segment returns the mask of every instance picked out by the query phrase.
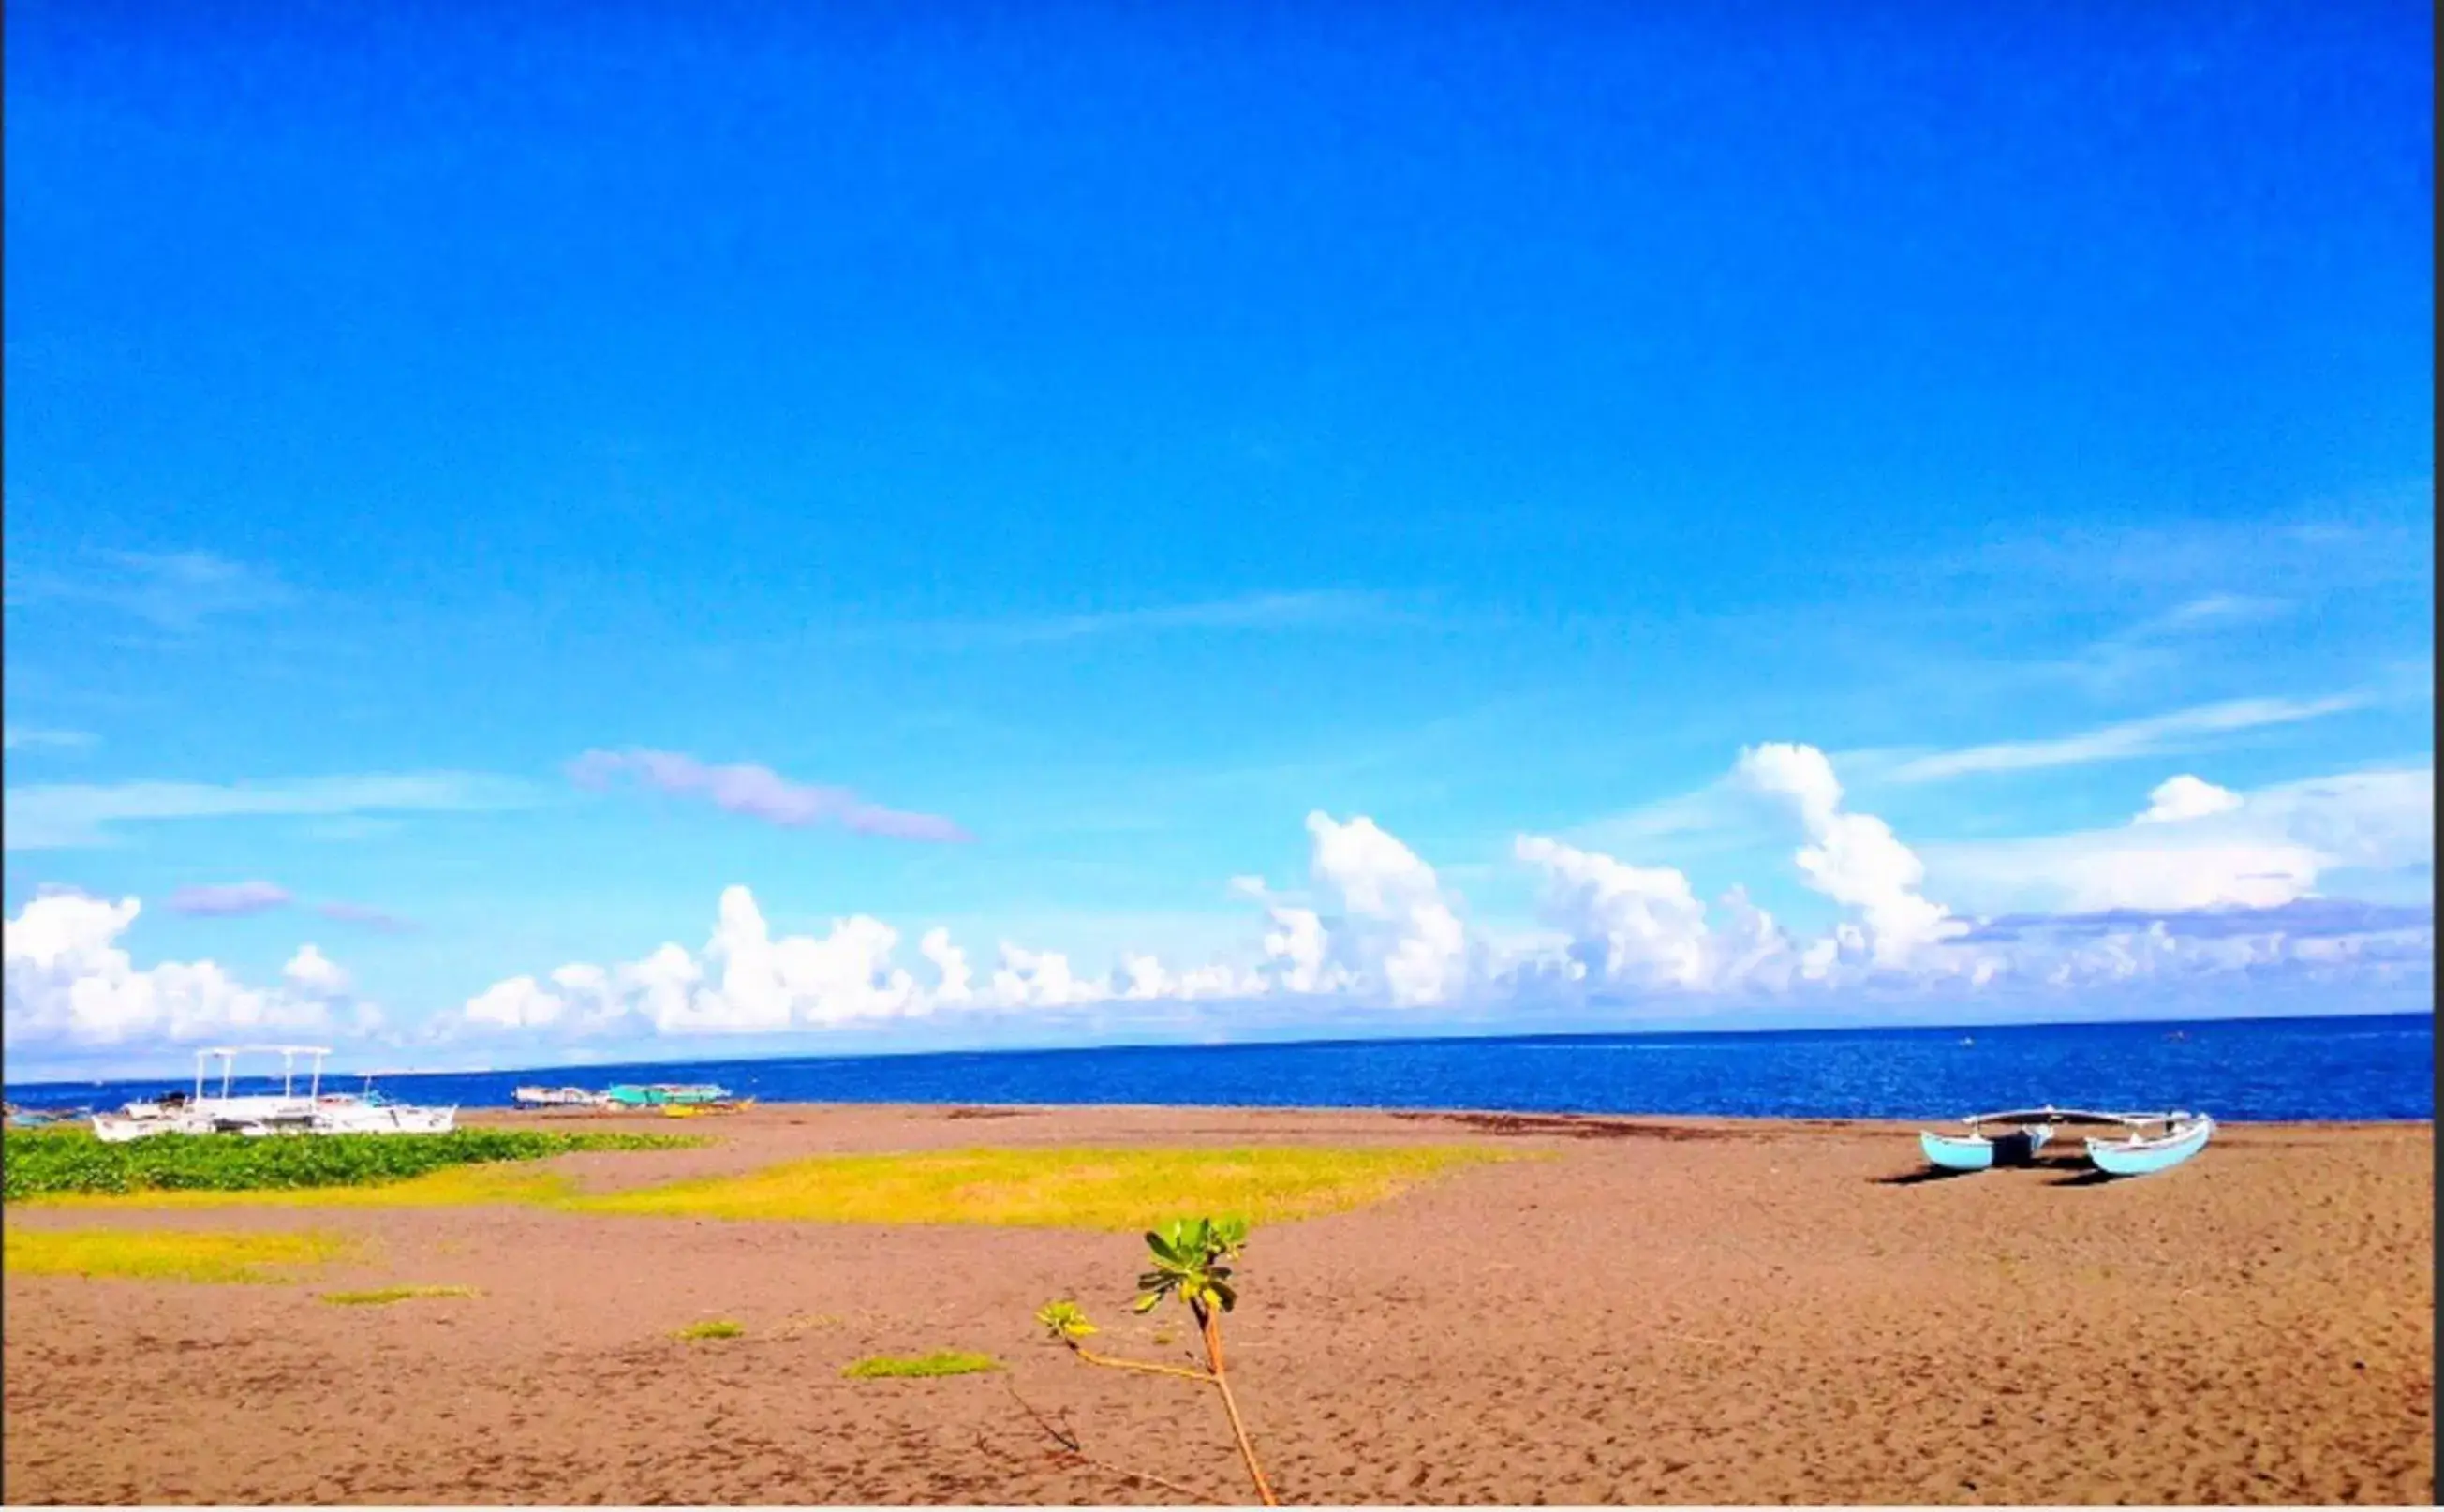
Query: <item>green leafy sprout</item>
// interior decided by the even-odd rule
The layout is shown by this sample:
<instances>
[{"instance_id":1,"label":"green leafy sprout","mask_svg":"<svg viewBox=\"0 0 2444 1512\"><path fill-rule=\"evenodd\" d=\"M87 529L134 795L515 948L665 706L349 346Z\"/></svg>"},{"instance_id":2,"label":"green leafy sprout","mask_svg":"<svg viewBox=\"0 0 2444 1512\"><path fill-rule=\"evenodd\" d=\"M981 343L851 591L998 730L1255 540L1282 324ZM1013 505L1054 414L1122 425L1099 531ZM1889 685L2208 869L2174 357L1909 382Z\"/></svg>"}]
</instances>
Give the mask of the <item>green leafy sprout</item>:
<instances>
[{"instance_id":1,"label":"green leafy sprout","mask_svg":"<svg viewBox=\"0 0 2444 1512\"><path fill-rule=\"evenodd\" d=\"M1203 1324L1204 1312L1214 1308L1227 1313L1235 1305L1236 1292L1230 1281L1233 1269L1227 1262L1235 1257L1246 1243L1248 1226L1243 1219L1174 1220L1165 1230L1150 1231L1143 1236L1153 1255L1153 1267L1140 1275L1138 1283L1141 1293L1133 1306L1136 1313L1149 1313L1171 1295L1186 1302Z\"/></svg>"},{"instance_id":2,"label":"green leafy sprout","mask_svg":"<svg viewBox=\"0 0 2444 1512\"><path fill-rule=\"evenodd\" d=\"M1148 1315L1171 1298L1186 1306L1196 1324L1206 1358L1203 1369L1120 1358L1087 1348L1083 1341L1101 1332L1073 1300L1048 1302L1034 1315L1050 1338L1088 1364L1184 1378L1215 1387L1222 1399L1244 1466L1260 1502L1268 1507L1279 1504L1250 1443L1227 1374L1220 1319L1234 1308L1238 1295L1232 1263L1246 1245L1249 1225L1241 1218L1181 1218L1143 1236L1152 1257L1150 1268L1139 1274L1133 1312ZM1067 1451L1081 1459L1074 1441L1057 1433ZM1124 1470L1140 1480L1169 1485L1157 1478Z\"/></svg>"}]
</instances>

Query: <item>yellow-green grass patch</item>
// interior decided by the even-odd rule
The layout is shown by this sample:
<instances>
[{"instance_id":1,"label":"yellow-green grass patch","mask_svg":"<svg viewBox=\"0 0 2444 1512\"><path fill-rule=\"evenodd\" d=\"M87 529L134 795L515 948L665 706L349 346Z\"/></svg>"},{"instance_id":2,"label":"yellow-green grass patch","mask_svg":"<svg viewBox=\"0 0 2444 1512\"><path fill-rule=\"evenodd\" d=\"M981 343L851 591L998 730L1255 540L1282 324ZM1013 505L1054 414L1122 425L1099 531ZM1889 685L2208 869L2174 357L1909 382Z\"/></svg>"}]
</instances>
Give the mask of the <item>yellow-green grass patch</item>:
<instances>
[{"instance_id":1,"label":"yellow-green grass patch","mask_svg":"<svg viewBox=\"0 0 2444 1512\"><path fill-rule=\"evenodd\" d=\"M845 1377L861 1379L886 1378L926 1378L994 1372L1002 1368L998 1361L988 1355L953 1351L937 1351L927 1355L910 1357L872 1356L855 1362L844 1369Z\"/></svg>"},{"instance_id":2,"label":"yellow-green grass patch","mask_svg":"<svg viewBox=\"0 0 2444 1512\"><path fill-rule=\"evenodd\" d=\"M787 1162L749 1173L687 1180L563 1200L558 1206L574 1210L643 1216L884 1224L965 1224L1136 1230L1191 1212L1238 1215L1259 1226L1366 1207L1459 1168L1519 1157L1516 1152L1470 1144L1389 1147L1267 1146L1231 1149L1078 1147L833 1155Z\"/></svg>"},{"instance_id":3,"label":"yellow-green grass patch","mask_svg":"<svg viewBox=\"0 0 2444 1512\"><path fill-rule=\"evenodd\" d=\"M11 1226L0 1238L0 1268L16 1275L65 1275L213 1283L260 1283L293 1280L295 1269L352 1258L357 1246L340 1236L316 1231L235 1233L167 1229L24 1229Z\"/></svg>"},{"instance_id":4,"label":"yellow-green grass patch","mask_svg":"<svg viewBox=\"0 0 2444 1512\"><path fill-rule=\"evenodd\" d=\"M713 1319L691 1324L676 1331L675 1337L684 1341L742 1337L746 1331L742 1324L731 1319Z\"/></svg>"},{"instance_id":5,"label":"yellow-green grass patch","mask_svg":"<svg viewBox=\"0 0 2444 1512\"><path fill-rule=\"evenodd\" d=\"M785 1162L751 1171L585 1195L567 1174L513 1162L456 1166L377 1186L241 1190L148 1189L124 1193L49 1194L24 1199L28 1207L109 1210L249 1208L445 1208L505 1205L616 1215L882 1224L969 1224L1138 1230L1186 1213L1235 1214L1257 1224L1290 1221L1373 1205L1458 1169L1497 1161L1540 1157L1536 1152L1461 1143L1379 1147L1069 1147L831 1155Z\"/></svg>"},{"instance_id":6,"label":"yellow-green grass patch","mask_svg":"<svg viewBox=\"0 0 2444 1512\"><path fill-rule=\"evenodd\" d=\"M380 1208L508 1205L550 1205L575 1193L575 1185L567 1175L514 1162L452 1166L401 1181L373 1186L249 1189L147 1189L122 1193L54 1193L24 1198L24 1206L104 1210L250 1208Z\"/></svg>"},{"instance_id":7,"label":"yellow-green grass patch","mask_svg":"<svg viewBox=\"0 0 2444 1512\"><path fill-rule=\"evenodd\" d=\"M398 1285L373 1289L328 1292L322 1294L321 1300L336 1305L371 1306L388 1305L411 1300L431 1299L471 1298L481 1295L477 1288L462 1285Z\"/></svg>"}]
</instances>

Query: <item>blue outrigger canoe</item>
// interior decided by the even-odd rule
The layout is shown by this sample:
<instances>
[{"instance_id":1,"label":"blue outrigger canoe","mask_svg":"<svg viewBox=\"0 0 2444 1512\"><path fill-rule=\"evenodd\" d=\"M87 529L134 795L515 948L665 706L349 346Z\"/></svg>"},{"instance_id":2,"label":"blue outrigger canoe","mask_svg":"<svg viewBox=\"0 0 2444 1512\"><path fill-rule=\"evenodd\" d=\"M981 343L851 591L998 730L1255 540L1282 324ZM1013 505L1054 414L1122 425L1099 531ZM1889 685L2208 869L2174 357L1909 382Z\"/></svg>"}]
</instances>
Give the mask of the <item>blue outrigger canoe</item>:
<instances>
[{"instance_id":1,"label":"blue outrigger canoe","mask_svg":"<svg viewBox=\"0 0 2444 1512\"><path fill-rule=\"evenodd\" d=\"M2186 1161L2205 1147L2215 1127L2213 1118L2204 1115L2174 1114L2166 1117L2164 1134L2146 1137L2136 1133L2121 1140L2090 1138L2085 1142L2089 1159L2099 1171L2117 1177L2157 1172Z\"/></svg>"},{"instance_id":2,"label":"blue outrigger canoe","mask_svg":"<svg viewBox=\"0 0 2444 1512\"><path fill-rule=\"evenodd\" d=\"M2042 1122L2010 1128L1997 1135L1984 1133L1985 1124L2012 1122L2010 1115L1972 1117L1968 1134L1951 1135L1921 1132L1921 1147L1930 1162L1939 1169L1967 1171L1990 1170L1998 1166L2024 1166L2029 1164L2051 1138L2052 1129Z\"/></svg>"},{"instance_id":3,"label":"blue outrigger canoe","mask_svg":"<svg viewBox=\"0 0 2444 1512\"><path fill-rule=\"evenodd\" d=\"M1977 1115L1965 1119L1966 1134L1920 1133L1921 1148L1930 1163L1940 1170L1970 1171L2032 1164L2058 1127L2067 1125L2105 1126L2124 1130L2123 1137L2088 1138L2085 1143L2088 1159L2100 1171L2117 1176L2151 1173L2177 1165L2198 1152L2213 1135L2213 1118L2179 1111L2161 1113L2118 1113L2047 1107Z\"/></svg>"},{"instance_id":4,"label":"blue outrigger canoe","mask_svg":"<svg viewBox=\"0 0 2444 1512\"><path fill-rule=\"evenodd\" d=\"M625 1107L703 1106L730 1101L732 1096L727 1089L715 1084L615 1084L602 1095L615 1106Z\"/></svg>"}]
</instances>

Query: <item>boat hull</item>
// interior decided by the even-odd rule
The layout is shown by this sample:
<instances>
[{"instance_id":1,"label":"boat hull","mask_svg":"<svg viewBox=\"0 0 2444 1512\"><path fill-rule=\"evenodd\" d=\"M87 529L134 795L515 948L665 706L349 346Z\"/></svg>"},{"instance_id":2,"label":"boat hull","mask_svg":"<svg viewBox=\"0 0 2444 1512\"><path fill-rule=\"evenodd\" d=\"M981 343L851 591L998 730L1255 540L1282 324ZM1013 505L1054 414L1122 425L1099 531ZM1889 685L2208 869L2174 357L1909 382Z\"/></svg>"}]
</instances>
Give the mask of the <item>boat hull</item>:
<instances>
[{"instance_id":1,"label":"boat hull","mask_svg":"<svg viewBox=\"0 0 2444 1512\"><path fill-rule=\"evenodd\" d=\"M102 1142L117 1143L131 1142L161 1134L209 1132L206 1128L190 1126L190 1121L161 1117L138 1117L123 1114L95 1114L91 1120L95 1134Z\"/></svg>"},{"instance_id":2,"label":"boat hull","mask_svg":"<svg viewBox=\"0 0 2444 1512\"><path fill-rule=\"evenodd\" d=\"M324 1106L274 1113L220 1111L207 1105L176 1115L97 1114L91 1120L96 1135L104 1142L124 1143L157 1135L230 1134L247 1137L354 1134L446 1134L454 1130L456 1108L430 1108L397 1105Z\"/></svg>"},{"instance_id":3,"label":"boat hull","mask_svg":"<svg viewBox=\"0 0 2444 1512\"><path fill-rule=\"evenodd\" d=\"M620 1084L612 1086L602 1095L607 1104L623 1108L663 1108L673 1106L708 1106L729 1103L732 1094L720 1086L662 1084L643 1085Z\"/></svg>"},{"instance_id":4,"label":"boat hull","mask_svg":"<svg viewBox=\"0 0 2444 1512\"><path fill-rule=\"evenodd\" d=\"M550 1108L566 1107L590 1108L608 1105L611 1100L602 1095L573 1088L521 1087L514 1090L512 1097L513 1104L522 1108Z\"/></svg>"},{"instance_id":5,"label":"boat hull","mask_svg":"<svg viewBox=\"0 0 2444 1512\"><path fill-rule=\"evenodd\" d=\"M442 1134L454 1130L456 1107L435 1108L376 1100L369 1101L352 1099L336 1103L327 1101L317 1113L310 1132L321 1134Z\"/></svg>"},{"instance_id":6,"label":"boat hull","mask_svg":"<svg viewBox=\"0 0 2444 1512\"><path fill-rule=\"evenodd\" d=\"M2186 1162L2204 1148L2213 1134L2213 1121L2203 1116L2191 1125L2180 1127L2161 1137L2151 1139L2112 1140L2091 1139L2085 1143L2089 1159L2098 1170L2111 1176L2135 1176L2158 1172Z\"/></svg>"},{"instance_id":7,"label":"boat hull","mask_svg":"<svg viewBox=\"0 0 2444 1512\"><path fill-rule=\"evenodd\" d=\"M2050 1139L2052 1131L2040 1125L1994 1135L1951 1135L1921 1132L1921 1148L1930 1163L1940 1170L1966 1171L2028 1165Z\"/></svg>"}]
</instances>

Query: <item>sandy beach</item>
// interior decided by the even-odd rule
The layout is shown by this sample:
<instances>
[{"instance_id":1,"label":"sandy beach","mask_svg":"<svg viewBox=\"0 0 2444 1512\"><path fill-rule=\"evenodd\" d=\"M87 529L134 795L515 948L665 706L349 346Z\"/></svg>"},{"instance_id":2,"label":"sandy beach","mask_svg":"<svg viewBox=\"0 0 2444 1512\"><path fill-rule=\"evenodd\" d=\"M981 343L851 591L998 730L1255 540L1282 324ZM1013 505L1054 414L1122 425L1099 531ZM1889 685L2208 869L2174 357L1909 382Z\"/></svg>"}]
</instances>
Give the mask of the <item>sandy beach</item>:
<instances>
[{"instance_id":1,"label":"sandy beach","mask_svg":"<svg viewBox=\"0 0 2444 1512\"><path fill-rule=\"evenodd\" d=\"M2100 1185L2068 1165L1922 1181L1911 1129L1892 1125L1139 1109L767 1108L687 1126L720 1137L704 1150L562 1157L588 1188L754 1169L800 1154L995 1145L1491 1142L1546 1157L1460 1169L1376 1207L1259 1228L1246 1256L1230 1356L1250 1429L1286 1503L2432 1503L2433 1126L2227 1126L2201 1158L2163 1177ZM289 1285L204 1285L15 1275L7 1278L5 1476L9 1503L1172 1503L1176 1493L1057 1462L1017 1398L1066 1418L1093 1456L1245 1500L1222 1414L1201 1387L1085 1367L1039 1336L1033 1309L1073 1296L1101 1318L1111 1349L1151 1359L1185 1358L1178 1320L1127 1315L1143 1245L1129 1233L948 1226L912 1227L586 1215L523 1207L83 1211L11 1207L12 1227L325 1228L361 1238L366 1257ZM932 1380L843 1379L850 1360L940 1349L990 1353L1006 1371ZM381 1307L322 1306L319 1290L395 1283L469 1285L481 1295ZM675 1331L711 1318L738 1320L743 1337L686 1342ZM584 1126L671 1130L663 1119L591 1119Z\"/></svg>"}]
</instances>

